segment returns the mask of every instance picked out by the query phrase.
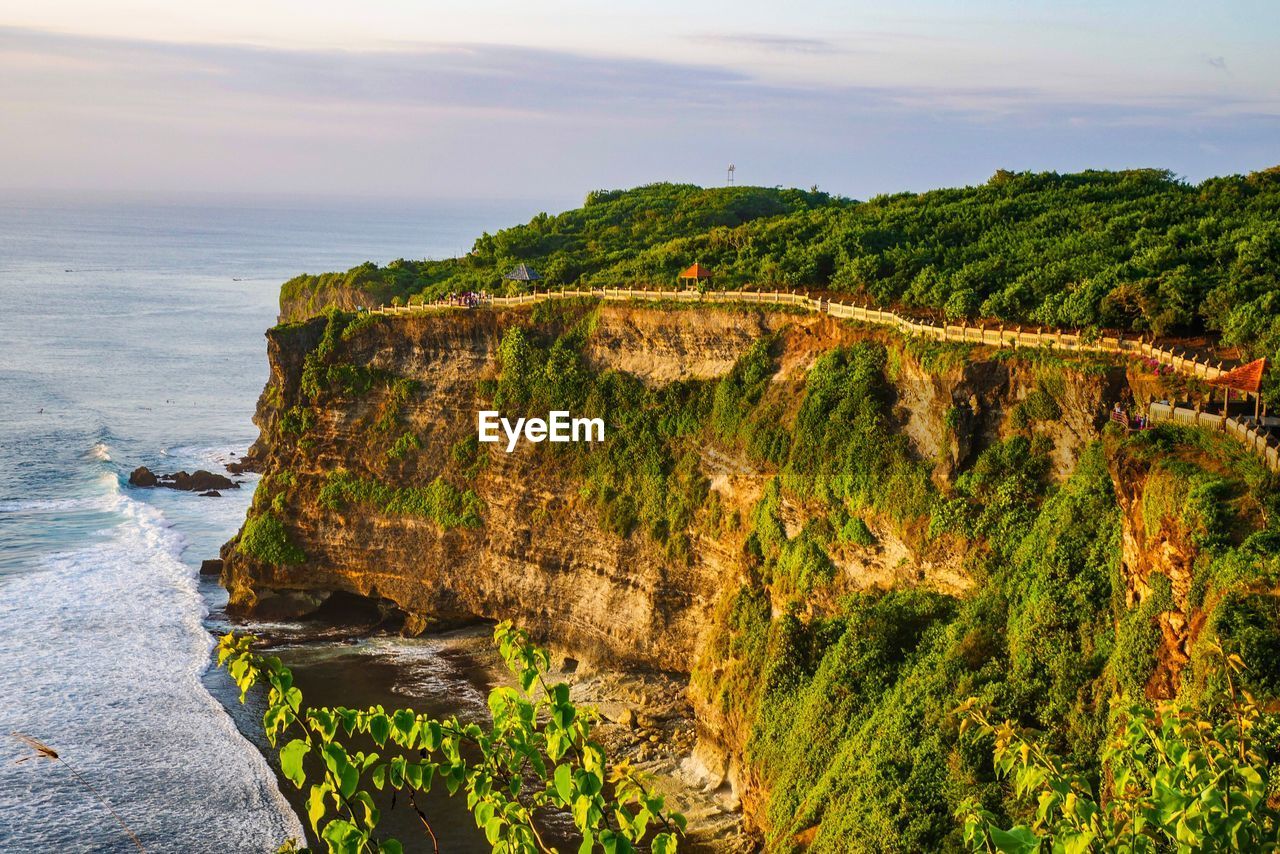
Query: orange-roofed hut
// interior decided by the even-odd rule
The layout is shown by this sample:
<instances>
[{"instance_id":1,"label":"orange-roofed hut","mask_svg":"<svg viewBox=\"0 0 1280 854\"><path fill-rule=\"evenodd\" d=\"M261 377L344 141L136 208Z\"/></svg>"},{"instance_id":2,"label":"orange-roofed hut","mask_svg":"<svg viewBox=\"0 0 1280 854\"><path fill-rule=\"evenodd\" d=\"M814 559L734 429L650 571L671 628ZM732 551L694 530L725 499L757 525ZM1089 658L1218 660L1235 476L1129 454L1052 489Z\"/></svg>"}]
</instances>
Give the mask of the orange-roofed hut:
<instances>
[{"instance_id":1,"label":"orange-roofed hut","mask_svg":"<svg viewBox=\"0 0 1280 854\"><path fill-rule=\"evenodd\" d=\"M713 277L711 271L705 266L696 262L680 272L677 279L682 283L696 285L701 282L709 280Z\"/></svg>"},{"instance_id":2,"label":"orange-roofed hut","mask_svg":"<svg viewBox=\"0 0 1280 854\"><path fill-rule=\"evenodd\" d=\"M1267 366L1267 358L1261 358L1236 367L1217 377L1208 381L1209 386L1218 386L1224 388L1224 414L1229 400L1229 390L1240 391L1255 398L1255 418L1261 414L1261 399L1260 390Z\"/></svg>"}]
</instances>

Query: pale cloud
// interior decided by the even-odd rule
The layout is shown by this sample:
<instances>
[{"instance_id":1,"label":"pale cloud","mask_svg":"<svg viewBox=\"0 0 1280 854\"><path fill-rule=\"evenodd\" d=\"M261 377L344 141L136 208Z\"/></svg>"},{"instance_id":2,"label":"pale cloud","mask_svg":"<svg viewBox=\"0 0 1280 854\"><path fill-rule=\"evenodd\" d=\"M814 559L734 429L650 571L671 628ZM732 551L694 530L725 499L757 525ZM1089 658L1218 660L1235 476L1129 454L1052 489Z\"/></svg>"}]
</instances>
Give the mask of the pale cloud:
<instances>
[{"instance_id":1,"label":"pale cloud","mask_svg":"<svg viewBox=\"0 0 1280 854\"><path fill-rule=\"evenodd\" d=\"M0 27L0 186L37 185L347 192L406 195L580 195L584 189L666 179L716 182L732 160L745 183L819 185L851 195L981 180L999 167L1059 169L1118 166L1166 166L1193 176L1267 166L1278 121L1276 104L1244 94L1166 91L1090 98L1030 84L885 84L777 82L728 63L672 61L498 44L414 43L379 49L291 48L95 37ZM837 54L835 42L747 34L727 38L774 54Z\"/></svg>"},{"instance_id":2,"label":"pale cloud","mask_svg":"<svg viewBox=\"0 0 1280 854\"><path fill-rule=\"evenodd\" d=\"M707 32L688 37L688 41L694 44L715 44L735 48L794 54L833 54L846 53L849 49L827 39L803 37L794 37L763 33L713 33Z\"/></svg>"}]
</instances>

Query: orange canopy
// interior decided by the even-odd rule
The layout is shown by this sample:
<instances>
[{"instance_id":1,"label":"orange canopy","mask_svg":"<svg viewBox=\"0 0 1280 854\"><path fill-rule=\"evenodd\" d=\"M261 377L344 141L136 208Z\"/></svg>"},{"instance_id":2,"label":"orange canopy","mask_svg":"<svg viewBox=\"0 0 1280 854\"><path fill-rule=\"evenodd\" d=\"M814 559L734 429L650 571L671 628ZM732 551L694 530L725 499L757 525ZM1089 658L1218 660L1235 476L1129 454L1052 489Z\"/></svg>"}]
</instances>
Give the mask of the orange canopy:
<instances>
[{"instance_id":1,"label":"orange canopy","mask_svg":"<svg viewBox=\"0 0 1280 854\"><path fill-rule=\"evenodd\" d=\"M1262 358L1234 368L1214 379L1207 381L1210 385L1227 387L1233 389L1253 393L1257 393L1259 391L1267 360Z\"/></svg>"},{"instance_id":2,"label":"orange canopy","mask_svg":"<svg viewBox=\"0 0 1280 854\"><path fill-rule=\"evenodd\" d=\"M695 263L680 273L678 279L693 279L698 280L712 278L711 271L707 268L699 263Z\"/></svg>"}]
</instances>

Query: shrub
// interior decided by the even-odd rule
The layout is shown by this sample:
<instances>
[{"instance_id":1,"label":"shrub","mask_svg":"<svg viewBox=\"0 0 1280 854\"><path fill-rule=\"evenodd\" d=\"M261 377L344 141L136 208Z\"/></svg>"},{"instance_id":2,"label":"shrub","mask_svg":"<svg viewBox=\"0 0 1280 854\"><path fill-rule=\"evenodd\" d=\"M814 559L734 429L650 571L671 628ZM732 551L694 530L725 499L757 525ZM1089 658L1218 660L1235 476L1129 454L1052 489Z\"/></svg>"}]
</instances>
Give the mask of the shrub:
<instances>
[{"instance_id":1,"label":"shrub","mask_svg":"<svg viewBox=\"0 0 1280 854\"><path fill-rule=\"evenodd\" d=\"M489 456L481 450L478 435L470 433L455 443L450 450L450 457L462 470L462 477L473 480L488 463Z\"/></svg>"},{"instance_id":2,"label":"shrub","mask_svg":"<svg viewBox=\"0 0 1280 854\"><path fill-rule=\"evenodd\" d=\"M787 462L783 470L783 484L800 498L815 498L829 504L846 500L851 507L876 507L897 521L927 515L934 495L926 464L914 458L907 439L901 432L891 429L890 396L884 374L886 358L883 346L867 343L823 353L810 371L792 432Z\"/></svg>"},{"instance_id":3,"label":"shrub","mask_svg":"<svg viewBox=\"0 0 1280 854\"><path fill-rule=\"evenodd\" d=\"M265 512L247 519L237 545L238 551L265 563L278 566L303 563L306 558L302 550L289 542L283 522L271 512Z\"/></svg>"},{"instance_id":4,"label":"shrub","mask_svg":"<svg viewBox=\"0 0 1280 854\"><path fill-rule=\"evenodd\" d=\"M1225 648L1237 653L1252 665L1241 673L1241 680L1249 689L1265 696L1280 696L1280 599L1270 593L1255 593L1236 590L1227 594L1214 611L1211 627Z\"/></svg>"},{"instance_id":5,"label":"shrub","mask_svg":"<svg viewBox=\"0 0 1280 854\"><path fill-rule=\"evenodd\" d=\"M351 323L369 324L360 317L332 308L326 313L326 323L317 346L305 355L299 388L307 401L316 402L325 394L339 393L351 396L358 396L368 393L377 380L385 379L385 374L381 371L339 361L340 344L348 338L345 334Z\"/></svg>"},{"instance_id":6,"label":"shrub","mask_svg":"<svg viewBox=\"0 0 1280 854\"><path fill-rule=\"evenodd\" d=\"M1120 717L1119 736L1103 749L1106 788L1095 787L1093 779L1011 722L996 723L975 699L959 707L962 729L971 727L995 740L994 761L998 775L1012 779L1017 797L1037 802L1034 820L1004 830L1000 817L970 801L957 812L965 821L965 843L970 851L1034 852L1039 851L1271 851L1280 843L1280 812L1269 798L1274 758L1265 756L1258 735L1266 730L1266 718L1253 698L1237 691L1236 680L1245 667L1239 656L1224 654L1216 652L1225 665L1207 713L1186 703L1132 704Z\"/></svg>"},{"instance_id":7,"label":"shrub","mask_svg":"<svg viewBox=\"0 0 1280 854\"><path fill-rule=\"evenodd\" d=\"M955 486L956 500L964 500L967 505L964 509L942 503L935 505L935 512L941 511L942 517L935 529L961 531L972 537L983 537L999 554L1008 551L1026 532L1036 515L1037 509L1046 489L1050 465L1047 454L1050 447L1044 439L1030 440L1020 435L987 447L978 457L970 469L957 478Z\"/></svg>"},{"instance_id":8,"label":"shrub","mask_svg":"<svg viewBox=\"0 0 1280 854\"><path fill-rule=\"evenodd\" d=\"M1150 593L1138 605L1125 613L1118 626L1115 646L1110 658L1111 668L1122 692L1128 696L1136 698L1144 696L1144 689L1157 665L1156 652L1160 644L1161 634L1158 618L1161 613L1174 607L1169 578L1157 573L1149 578Z\"/></svg>"},{"instance_id":9,"label":"shrub","mask_svg":"<svg viewBox=\"0 0 1280 854\"><path fill-rule=\"evenodd\" d=\"M482 525L483 502L470 490L460 491L439 476L426 487L391 487L373 479L361 478L341 468L330 473L319 494L320 504L331 509L340 509L349 503L362 503L373 507L389 515L408 516L429 519L446 529L458 527L476 528Z\"/></svg>"},{"instance_id":10,"label":"shrub","mask_svg":"<svg viewBox=\"0 0 1280 854\"><path fill-rule=\"evenodd\" d=\"M400 460L410 453L422 449L421 441L415 433L409 432L404 432L385 453L389 460Z\"/></svg>"},{"instance_id":11,"label":"shrub","mask_svg":"<svg viewBox=\"0 0 1280 854\"><path fill-rule=\"evenodd\" d=\"M793 591L804 597L809 596L815 589L825 585L834 578L836 569L811 526L807 526L797 537L783 544L773 567L771 579L782 592Z\"/></svg>"},{"instance_id":12,"label":"shrub","mask_svg":"<svg viewBox=\"0 0 1280 854\"><path fill-rule=\"evenodd\" d=\"M1027 418L1033 421L1053 421L1059 419L1062 414L1061 409L1056 401L1048 392L1041 388L1037 388L1029 393L1023 404Z\"/></svg>"},{"instance_id":13,"label":"shrub","mask_svg":"<svg viewBox=\"0 0 1280 854\"><path fill-rule=\"evenodd\" d=\"M1043 505L1013 549L1000 549L1009 554L1007 566L996 569L996 581L1007 598L1008 710L1020 719L1061 730L1077 754L1092 753L1092 746L1101 735L1106 710L1099 702L1083 700L1080 694L1103 673L1112 640L1112 598L1120 552L1120 515L1100 442L1087 447L1071 477ZM1007 530L1015 538L1016 527Z\"/></svg>"},{"instance_id":14,"label":"shrub","mask_svg":"<svg viewBox=\"0 0 1280 854\"><path fill-rule=\"evenodd\" d=\"M386 380L386 395L382 405L382 411L378 421L374 425L374 431L383 433L389 432L396 426L404 406L416 392L419 384L416 380L402 377L391 378L383 375Z\"/></svg>"},{"instance_id":15,"label":"shrub","mask_svg":"<svg viewBox=\"0 0 1280 854\"><path fill-rule=\"evenodd\" d=\"M358 336L362 331L375 325L382 319L380 315L376 315L367 311L356 313L346 324L342 330L340 336L343 341L348 341Z\"/></svg>"},{"instance_id":16,"label":"shrub","mask_svg":"<svg viewBox=\"0 0 1280 854\"><path fill-rule=\"evenodd\" d=\"M771 351L776 345L776 337L770 336L757 340L727 374L717 383L713 399L711 418L712 428L721 439L736 443L748 415L760 400L777 368Z\"/></svg>"},{"instance_id":17,"label":"shrub","mask_svg":"<svg viewBox=\"0 0 1280 854\"><path fill-rule=\"evenodd\" d=\"M299 405L295 405L284 412L280 419L280 430L287 435L302 436L310 429L314 422L314 415L310 408Z\"/></svg>"},{"instance_id":18,"label":"shrub","mask_svg":"<svg viewBox=\"0 0 1280 854\"><path fill-rule=\"evenodd\" d=\"M839 539L843 542L851 543L862 546L870 546L875 544L876 539L864 520L858 516L851 516L839 532Z\"/></svg>"}]
</instances>

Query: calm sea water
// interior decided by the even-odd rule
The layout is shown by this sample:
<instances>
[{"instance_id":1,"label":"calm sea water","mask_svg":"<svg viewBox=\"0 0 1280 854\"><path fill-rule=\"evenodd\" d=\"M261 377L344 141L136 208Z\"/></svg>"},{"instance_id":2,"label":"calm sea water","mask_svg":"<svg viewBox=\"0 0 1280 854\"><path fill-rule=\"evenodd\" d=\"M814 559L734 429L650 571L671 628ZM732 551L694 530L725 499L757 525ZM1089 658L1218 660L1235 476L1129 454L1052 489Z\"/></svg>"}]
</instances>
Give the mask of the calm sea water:
<instances>
[{"instance_id":1,"label":"calm sea water","mask_svg":"<svg viewBox=\"0 0 1280 854\"><path fill-rule=\"evenodd\" d=\"M393 206L340 202L186 203L148 199L0 197L0 851L126 851L132 844L63 768L47 762L13 763L27 752L6 736L16 730L47 741L107 796L150 851L260 851L302 832L266 763L202 684L211 644L195 569L240 527L254 481L220 499L127 486L128 471L141 464L163 472L213 467L244 451L257 434L250 419L267 374L263 331L274 322L278 284L298 272L344 269L363 261L456 254L481 232L527 218L536 207L519 204Z\"/></svg>"}]
</instances>

